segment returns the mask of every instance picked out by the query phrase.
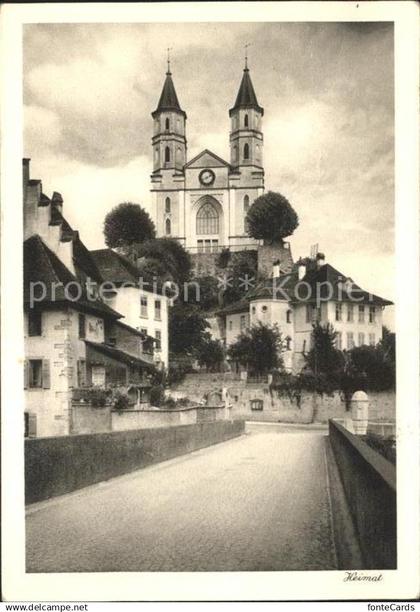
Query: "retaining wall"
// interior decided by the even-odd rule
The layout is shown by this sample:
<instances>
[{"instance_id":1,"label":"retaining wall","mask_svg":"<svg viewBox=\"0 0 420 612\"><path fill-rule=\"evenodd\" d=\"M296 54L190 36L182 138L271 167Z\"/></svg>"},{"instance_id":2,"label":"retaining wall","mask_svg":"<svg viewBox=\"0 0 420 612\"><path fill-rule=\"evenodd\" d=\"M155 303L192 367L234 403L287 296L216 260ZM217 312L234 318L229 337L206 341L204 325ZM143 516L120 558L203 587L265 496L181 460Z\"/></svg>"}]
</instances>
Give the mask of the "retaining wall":
<instances>
[{"instance_id":1,"label":"retaining wall","mask_svg":"<svg viewBox=\"0 0 420 612\"><path fill-rule=\"evenodd\" d=\"M138 469L165 460L236 437L244 433L244 421L219 421L171 427L106 433L31 439L25 439L25 493L26 503L31 503L67 493Z\"/></svg>"},{"instance_id":2,"label":"retaining wall","mask_svg":"<svg viewBox=\"0 0 420 612\"><path fill-rule=\"evenodd\" d=\"M349 507L357 533L366 569L395 569L397 565L396 510L396 473L395 466L370 447L357 436L352 434L337 422L329 420L329 437Z\"/></svg>"}]
</instances>

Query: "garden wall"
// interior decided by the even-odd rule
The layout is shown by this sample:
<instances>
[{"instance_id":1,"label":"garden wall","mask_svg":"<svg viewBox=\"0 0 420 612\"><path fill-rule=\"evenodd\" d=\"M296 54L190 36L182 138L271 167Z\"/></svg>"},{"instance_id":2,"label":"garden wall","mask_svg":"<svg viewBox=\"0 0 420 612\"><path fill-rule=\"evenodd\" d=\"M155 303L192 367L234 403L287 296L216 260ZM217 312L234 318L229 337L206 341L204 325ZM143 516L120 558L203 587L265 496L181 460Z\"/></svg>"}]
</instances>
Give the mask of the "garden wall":
<instances>
[{"instance_id":1,"label":"garden wall","mask_svg":"<svg viewBox=\"0 0 420 612\"><path fill-rule=\"evenodd\" d=\"M186 453L237 437L244 433L244 421L219 421L170 427L106 433L30 439L25 439L25 493L26 503L31 503L67 493Z\"/></svg>"}]
</instances>

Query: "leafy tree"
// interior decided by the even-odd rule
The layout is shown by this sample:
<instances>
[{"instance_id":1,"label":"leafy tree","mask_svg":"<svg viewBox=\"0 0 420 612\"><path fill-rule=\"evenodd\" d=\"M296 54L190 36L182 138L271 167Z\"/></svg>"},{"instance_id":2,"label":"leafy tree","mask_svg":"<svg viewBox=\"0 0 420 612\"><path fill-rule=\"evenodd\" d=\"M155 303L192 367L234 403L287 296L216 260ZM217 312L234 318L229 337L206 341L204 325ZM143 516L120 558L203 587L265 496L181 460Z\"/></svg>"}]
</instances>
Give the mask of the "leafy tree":
<instances>
[{"instance_id":1,"label":"leafy tree","mask_svg":"<svg viewBox=\"0 0 420 612\"><path fill-rule=\"evenodd\" d=\"M256 239L263 239L268 243L282 240L293 233L299 224L298 215L285 197L278 193L270 191L260 196L254 201L247 214L246 221L249 235Z\"/></svg>"},{"instance_id":2,"label":"leafy tree","mask_svg":"<svg viewBox=\"0 0 420 612\"><path fill-rule=\"evenodd\" d=\"M384 357L395 364L396 356L396 342L395 333L391 332L386 326L382 326L382 338L380 342L384 352Z\"/></svg>"},{"instance_id":3,"label":"leafy tree","mask_svg":"<svg viewBox=\"0 0 420 612\"><path fill-rule=\"evenodd\" d=\"M335 346L337 335L332 325L329 323L324 326L319 323L314 323L312 333L312 347L305 357L306 364L315 375L326 375L330 378L340 375L344 367L344 358L342 352L338 350Z\"/></svg>"},{"instance_id":4,"label":"leafy tree","mask_svg":"<svg viewBox=\"0 0 420 612\"><path fill-rule=\"evenodd\" d=\"M235 343L230 346L228 350L228 355L231 360L237 362L246 367L251 372L257 375L265 374L274 369L283 367L283 360L281 356L281 351L283 347L281 334L276 326L271 326L265 325L260 322L241 334Z\"/></svg>"},{"instance_id":5,"label":"leafy tree","mask_svg":"<svg viewBox=\"0 0 420 612\"><path fill-rule=\"evenodd\" d=\"M193 354L201 344L206 337L206 331L209 325L204 316L198 307L183 303L177 303L170 309L169 318L169 347L171 352L175 354Z\"/></svg>"},{"instance_id":6,"label":"leafy tree","mask_svg":"<svg viewBox=\"0 0 420 612\"><path fill-rule=\"evenodd\" d=\"M155 237L155 227L149 215L140 205L128 202L124 202L116 206L106 215L104 223L104 233L106 245L111 248L120 247L128 247L145 241Z\"/></svg>"},{"instance_id":7,"label":"leafy tree","mask_svg":"<svg viewBox=\"0 0 420 612\"><path fill-rule=\"evenodd\" d=\"M188 292L187 299L188 303L199 305L204 312L209 311L221 305L220 303L219 296L220 290L218 280L213 276L206 276L193 279ZM199 287L199 293L198 295L192 283L197 283Z\"/></svg>"},{"instance_id":8,"label":"leafy tree","mask_svg":"<svg viewBox=\"0 0 420 612\"><path fill-rule=\"evenodd\" d=\"M197 358L200 366L205 366L210 371L219 371L225 359L225 351L222 343L218 340L211 338L210 334L207 335L209 336L202 341L197 350Z\"/></svg>"},{"instance_id":9,"label":"leafy tree","mask_svg":"<svg viewBox=\"0 0 420 612\"><path fill-rule=\"evenodd\" d=\"M227 268L226 272L229 282L223 292L223 305L227 305L235 302L243 298L248 291L252 288L256 282L257 274L257 268L256 261L251 259L244 254L237 254L237 256L232 260L231 265ZM251 284L247 287L247 279Z\"/></svg>"},{"instance_id":10,"label":"leafy tree","mask_svg":"<svg viewBox=\"0 0 420 612\"><path fill-rule=\"evenodd\" d=\"M137 253L140 266L149 259L160 262L162 266L171 277L174 282L180 285L187 281L190 276L192 264L190 255L178 241L172 238L164 238L149 240L138 246Z\"/></svg>"},{"instance_id":11,"label":"leafy tree","mask_svg":"<svg viewBox=\"0 0 420 612\"><path fill-rule=\"evenodd\" d=\"M216 266L219 268L223 269L227 267L231 258L231 253L229 248L223 248L216 260Z\"/></svg>"},{"instance_id":12,"label":"leafy tree","mask_svg":"<svg viewBox=\"0 0 420 612\"><path fill-rule=\"evenodd\" d=\"M384 390L393 388L395 384L395 362L390 356L390 352L386 353L383 346L380 342L377 346L362 346L353 348L350 352L350 357L353 375L362 379L365 383L365 388L375 390Z\"/></svg>"}]
</instances>

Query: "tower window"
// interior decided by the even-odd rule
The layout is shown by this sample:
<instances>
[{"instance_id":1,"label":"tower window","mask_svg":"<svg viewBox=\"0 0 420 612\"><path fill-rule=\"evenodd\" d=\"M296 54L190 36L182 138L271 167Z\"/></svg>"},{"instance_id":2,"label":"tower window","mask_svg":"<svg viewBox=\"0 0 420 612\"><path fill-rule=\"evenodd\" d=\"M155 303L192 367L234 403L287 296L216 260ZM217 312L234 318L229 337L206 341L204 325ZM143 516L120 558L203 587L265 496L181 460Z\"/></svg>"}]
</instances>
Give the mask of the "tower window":
<instances>
[{"instance_id":1,"label":"tower window","mask_svg":"<svg viewBox=\"0 0 420 612\"><path fill-rule=\"evenodd\" d=\"M236 162L238 161L238 147L235 145L233 148L233 161Z\"/></svg>"},{"instance_id":2,"label":"tower window","mask_svg":"<svg viewBox=\"0 0 420 612\"><path fill-rule=\"evenodd\" d=\"M244 222L244 231L247 232L248 230L248 224L246 218L250 207L250 203L249 196L245 194L243 202Z\"/></svg>"},{"instance_id":3,"label":"tower window","mask_svg":"<svg viewBox=\"0 0 420 612\"><path fill-rule=\"evenodd\" d=\"M165 212L167 213L171 213L171 201L169 197L168 196L165 200Z\"/></svg>"},{"instance_id":4,"label":"tower window","mask_svg":"<svg viewBox=\"0 0 420 612\"><path fill-rule=\"evenodd\" d=\"M248 116L248 114L245 114L244 121L244 126L247 127L248 127L249 123Z\"/></svg>"},{"instance_id":5,"label":"tower window","mask_svg":"<svg viewBox=\"0 0 420 612\"><path fill-rule=\"evenodd\" d=\"M244 158L245 160L249 159L249 147L248 143L245 143L244 148Z\"/></svg>"},{"instance_id":6,"label":"tower window","mask_svg":"<svg viewBox=\"0 0 420 612\"><path fill-rule=\"evenodd\" d=\"M165 121L165 130L169 130L170 128L170 122L169 118L166 118Z\"/></svg>"},{"instance_id":7,"label":"tower window","mask_svg":"<svg viewBox=\"0 0 420 612\"><path fill-rule=\"evenodd\" d=\"M165 162L170 162L170 149L171 148L167 147L165 149Z\"/></svg>"},{"instance_id":8,"label":"tower window","mask_svg":"<svg viewBox=\"0 0 420 612\"><path fill-rule=\"evenodd\" d=\"M217 212L215 208L209 203L204 203L200 208L197 214L196 223L196 231L198 235L215 234L219 234L219 217Z\"/></svg>"},{"instance_id":9,"label":"tower window","mask_svg":"<svg viewBox=\"0 0 420 612\"><path fill-rule=\"evenodd\" d=\"M171 233L171 223L170 219L166 219L165 224L165 231L166 235L170 235Z\"/></svg>"}]
</instances>

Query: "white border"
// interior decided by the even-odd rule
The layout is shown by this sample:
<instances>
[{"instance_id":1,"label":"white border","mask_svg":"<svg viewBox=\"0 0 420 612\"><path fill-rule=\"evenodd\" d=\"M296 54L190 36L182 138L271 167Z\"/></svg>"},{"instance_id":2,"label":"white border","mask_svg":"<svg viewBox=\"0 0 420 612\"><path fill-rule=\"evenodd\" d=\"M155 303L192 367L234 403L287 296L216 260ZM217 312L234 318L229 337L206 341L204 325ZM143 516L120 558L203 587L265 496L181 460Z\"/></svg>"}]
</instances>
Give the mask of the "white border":
<instances>
[{"instance_id":1,"label":"white border","mask_svg":"<svg viewBox=\"0 0 420 612\"><path fill-rule=\"evenodd\" d=\"M87 601L222 600L394 599L416 598L419 592L419 526L418 442L419 438L418 335L418 121L417 89L418 79L418 11L416 2L281 2L126 4L62 4L2 5L2 231L2 314L2 370L3 412L2 477L3 518L2 553L4 598L9 601ZM22 113L21 44L23 23L51 22L169 22L221 21L395 21L396 106L396 208L397 294L396 317L398 370L397 374L398 458L397 472L398 492L398 570L383 572L383 581L378 583L343 583L344 572L127 573L61 574L26 574L24 568L23 441L23 404L22 366L23 352L21 295L22 279L22 232L21 203Z\"/></svg>"}]
</instances>

